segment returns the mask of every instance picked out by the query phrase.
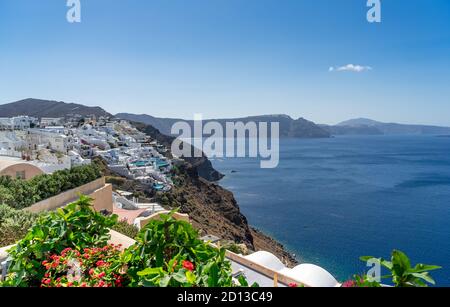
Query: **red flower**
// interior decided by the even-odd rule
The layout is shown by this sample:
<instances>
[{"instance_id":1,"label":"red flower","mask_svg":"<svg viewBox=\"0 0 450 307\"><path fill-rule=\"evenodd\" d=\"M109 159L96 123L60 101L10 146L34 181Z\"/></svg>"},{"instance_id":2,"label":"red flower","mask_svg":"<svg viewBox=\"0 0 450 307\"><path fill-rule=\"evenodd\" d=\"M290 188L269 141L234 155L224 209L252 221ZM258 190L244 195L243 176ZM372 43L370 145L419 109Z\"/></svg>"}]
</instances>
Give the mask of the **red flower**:
<instances>
[{"instance_id":1,"label":"red flower","mask_svg":"<svg viewBox=\"0 0 450 307\"><path fill-rule=\"evenodd\" d=\"M42 282L44 285L49 285L51 283L51 279L50 279L46 278L48 279L43 279Z\"/></svg>"},{"instance_id":2,"label":"red flower","mask_svg":"<svg viewBox=\"0 0 450 307\"><path fill-rule=\"evenodd\" d=\"M100 260L96 262L96 266L99 267L105 266L106 262L102 260Z\"/></svg>"},{"instance_id":3,"label":"red flower","mask_svg":"<svg viewBox=\"0 0 450 307\"><path fill-rule=\"evenodd\" d=\"M289 286L291 288L298 288L298 284L296 283L289 283L288 287Z\"/></svg>"},{"instance_id":4,"label":"red flower","mask_svg":"<svg viewBox=\"0 0 450 307\"><path fill-rule=\"evenodd\" d=\"M187 269L185 270L193 271L194 269L195 268L193 263L189 261L185 260L182 263L183 268Z\"/></svg>"},{"instance_id":5,"label":"red flower","mask_svg":"<svg viewBox=\"0 0 450 307\"><path fill-rule=\"evenodd\" d=\"M84 282L79 286L83 288L87 287L87 283L85 282Z\"/></svg>"},{"instance_id":6,"label":"red flower","mask_svg":"<svg viewBox=\"0 0 450 307\"><path fill-rule=\"evenodd\" d=\"M67 285L67 287L72 287L73 286L73 282L68 282Z\"/></svg>"},{"instance_id":7,"label":"red flower","mask_svg":"<svg viewBox=\"0 0 450 307\"><path fill-rule=\"evenodd\" d=\"M347 280L349 281L345 281L342 285L343 288L347 288L356 287L356 282L352 280Z\"/></svg>"},{"instance_id":8,"label":"red flower","mask_svg":"<svg viewBox=\"0 0 450 307\"><path fill-rule=\"evenodd\" d=\"M92 267L89 271L89 275L92 276L96 273L95 272L93 268Z\"/></svg>"},{"instance_id":9,"label":"red flower","mask_svg":"<svg viewBox=\"0 0 450 307\"><path fill-rule=\"evenodd\" d=\"M67 256L65 255L71 251L73 250L71 248L67 248L63 250L61 254L63 256Z\"/></svg>"},{"instance_id":10,"label":"red flower","mask_svg":"<svg viewBox=\"0 0 450 307\"><path fill-rule=\"evenodd\" d=\"M98 278L102 278L105 277L106 273L104 272L100 272L102 273L98 274Z\"/></svg>"}]
</instances>

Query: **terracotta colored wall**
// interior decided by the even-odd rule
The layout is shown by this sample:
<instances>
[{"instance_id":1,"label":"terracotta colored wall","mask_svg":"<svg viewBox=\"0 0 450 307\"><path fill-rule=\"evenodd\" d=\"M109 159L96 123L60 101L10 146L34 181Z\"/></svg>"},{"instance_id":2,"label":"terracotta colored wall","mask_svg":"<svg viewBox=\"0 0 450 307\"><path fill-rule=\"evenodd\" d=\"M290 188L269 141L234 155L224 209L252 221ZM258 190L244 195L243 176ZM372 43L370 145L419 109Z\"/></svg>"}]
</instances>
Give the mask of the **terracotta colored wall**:
<instances>
[{"instance_id":1,"label":"terracotta colored wall","mask_svg":"<svg viewBox=\"0 0 450 307\"><path fill-rule=\"evenodd\" d=\"M110 184L105 184L105 178L101 178L82 186L68 191L67 191L55 196L37 203L30 207L23 209L27 211L37 213L45 211L51 211L75 201L79 198L79 194L87 195L94 198L93 206L98 212L104 209L113 212L112 187Z\"/></svg>"},{"instance_id":2,"label":"terracotta colored wall","mask_svg":"<svg viewBox=\"0 0 450 307\"><path fill-rule=\"evenodd\" d=\"M93 203L95 210L99 212L103 210L107 210L107 211L112 213L114 208L113 207L112 186L111 184L106 184L89 195L90 197L94 199L94 203Z\"/></svg>"},{"instance_id":3,"label":"terracotta colored wall","mask_svg":"<svg viewBox=\"0 0 450 307\"><path fill-rule=\"evenodd\" d=\"M18 171L19 172L25 171L25 179L27 180L31 179L36 176L44 173L42 170L35 166L30 164L24 163L19 163L21 164L16 164L8 167L0 171L0 176L9 176L15 179Z\"/></svg>"}]
</instances>

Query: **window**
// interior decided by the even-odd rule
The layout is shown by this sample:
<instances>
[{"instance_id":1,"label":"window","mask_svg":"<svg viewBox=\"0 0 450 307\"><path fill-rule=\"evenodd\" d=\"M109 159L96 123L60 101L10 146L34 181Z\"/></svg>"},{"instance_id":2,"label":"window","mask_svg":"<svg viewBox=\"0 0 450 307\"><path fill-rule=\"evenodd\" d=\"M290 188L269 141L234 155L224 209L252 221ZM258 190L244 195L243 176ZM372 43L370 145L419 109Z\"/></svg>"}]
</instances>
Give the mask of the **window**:
<instances>
[{"instance_id":1,"label":"window","mask_svg":"<svg viewBox=\"0 0 450 307\"><path fill-rule=\"evenodd\" d=\"M26 178L25 171L17 171L16 174L16 178L19 179L25 180Z\"/></svg>"}]
</instances>

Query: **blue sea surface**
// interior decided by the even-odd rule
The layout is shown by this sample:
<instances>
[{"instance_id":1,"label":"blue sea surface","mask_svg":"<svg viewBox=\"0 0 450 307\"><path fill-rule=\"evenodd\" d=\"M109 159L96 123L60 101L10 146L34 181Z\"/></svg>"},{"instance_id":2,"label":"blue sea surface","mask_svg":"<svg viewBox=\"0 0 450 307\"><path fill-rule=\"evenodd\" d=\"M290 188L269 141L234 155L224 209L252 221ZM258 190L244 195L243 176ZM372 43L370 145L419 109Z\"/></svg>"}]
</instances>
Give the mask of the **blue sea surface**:
<instances>
[{"instance_id":1,"label":"blue sea surface","mask_svg":"<svg viewBox=\"0 0 450 307\"><path fill-rule=\"evenodd\" d=\"M439 264L444 269L431 273L439 286L450 286L450 138L433 136L347 136L328 139L282 139L280 146L280 163L277 169L261 169L258 160L241 158L213 159L213 166L227 176L219 183L233 192L243 212L249 219L249 223L269 234L284 244L291 252L295 253L300 262L312 263L322 266L342 281L356 273L363 273L366 269L365 264L358 259L365 255L389 258L392 249L399 249L407 253L414 263Z\"/></svg>"}]
</instances>

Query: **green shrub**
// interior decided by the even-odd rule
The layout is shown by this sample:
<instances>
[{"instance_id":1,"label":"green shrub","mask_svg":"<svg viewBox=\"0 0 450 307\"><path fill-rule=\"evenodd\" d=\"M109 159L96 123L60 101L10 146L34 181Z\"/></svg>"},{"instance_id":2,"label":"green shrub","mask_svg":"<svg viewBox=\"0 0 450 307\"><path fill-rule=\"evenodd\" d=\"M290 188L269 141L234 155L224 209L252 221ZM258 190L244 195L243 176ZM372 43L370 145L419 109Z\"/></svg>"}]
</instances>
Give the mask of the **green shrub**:
<instances>
[{"instance_id":1,"label":"green shrub","mask_svg":"<svg viewBox=\"0 0 450 307\"><path fill-rule=\"evenodd\" d=\"M37 215L28 212L16 210L6 205L0 205L0 247L8 246L13 244L24 237L37 218Z\"/></svg>"},{"instance_id":2,"label":"green shrub","mask_svg":"<svg viewBox=\"0 0 450 307\"><path fill-rule=\"evenodd\" d=\"M37 176L30 180L26 181L19 179L14 179L8 176L4 176L0 177L0 202L8 205L14 208L19 209L25 208L30 206L37 202L41 201L59 194L63 192L83 185L100 178L101 174L97 166L92 164L92 165L81 166L55 172L51 175L45 174Z\"/></svg>"},{"instance_id":3,"label":"green shrub","mask_svg":"<svg viewBox=\"0 0 450 307\"><path fill-rule=\"evenodd\" d=\"M248 248L244 245L246 244L239 244L232 241L229 241L225 240L220 242L221 247L227 250L237 254L248 255Z\"/></svg>"},{"instance_id":4,"label":"green shrub","mask_svg":"<svg viewBox=\"0 0 450 307\"><path fill-rule=\"evenodd\" d=\"M406 254L398 250L393 250L391 257L391 261L388 261L382 258L375 258L371 256L365 256L360 258L361 260L366 262L370 260L373 261L388 270L390 274L382 277L385 278L391 278L393 283L397 287L426 287L427 283L435 285L435 281L431 277L429 271L440 269L442 267L434 265L418 264L413 267L412 268L410 260Z\"/></svg>"},{"instance_id":5,"label":"green shrub","mask_svg":"<svg viewBox=\"0 0 450 307\"><path fill-rule=\"evenodd\" d=\"M186 287L220 287L233 286L231 266L230 262L225 259L225 250L216 248L198 239L198 233L188 222L176 220L170 215L163 215L161 220L152 221L146 227L142 229L137 237L137 243L128 249L125 255L128 265L128 274L131 279L131 286Z\"/></svg>"},{"instance_id":6,"label":"green shrub","mask_svg":"<svg viewBox=\"0 0 450 307\"><path fill-rule=\"evenodd\" d=\"M212 287L225 287L234 286L230 262L225 259L225 249L218 249L199 239L197 231L187 222L175 220L171 214L162 216L162 220L151 221L136 237L137 243L127 249L122 253L118 253L119 247L106 246L109 238L109 228L117 224L117 216L107 217L93 211L90 205L90 199L82 196L80 200L56 211L39 217L34 225L17 245L9 251L12 261L6 280L1 286L15 287L38 286L105 286ZM71 270L72 263L78 259L82 276L81 283L73 282L67 275ZM244 277L240 277L239 281L242 286L249 286ZM125 227L122 221L121 227Z\"/></svg>"},{"instance_id":7,"label":"green shrub","mask_svg":"<svg viewBox=\"0 0 450 307\"><path fill-rule=\"evenodd\" d=\"M139 230L135 225L131 225L126 221L128 220L122 220L112 227L112 229L124 235L134 239L138 235L139 231Z\"/></svg>"},{"instance_id":8,"label":"green shrub","mask_svg":"<svg viewBox=\"0 0 450 307\"><path fill-rule=\"evenodd\" d=\"M12 203L14 201L14 197L13 195L9 189L5 187L0 185L0 204Z\"/></svg>"},{"instance_id":9,"label":"green shrub","mask_svg":"<svg viewBox=\"0 0 450 307\"><path fill-rule=\"evenodd\" d=\"M117 221L117 216L106 217L101 214L94 211L91 206L91 199L83 195L78 201L58 210L39 217L35 224L26 235L10 252L12 258L12 262L7 279L4 285L9 286L38 286L45 274L45 268L41 263L46 260L52 254L58 254L67 248L73 248L77 250L81 250L85 248L100 247L105 246L110 238L109 230Z\"/></svg>"}]
</instances>

